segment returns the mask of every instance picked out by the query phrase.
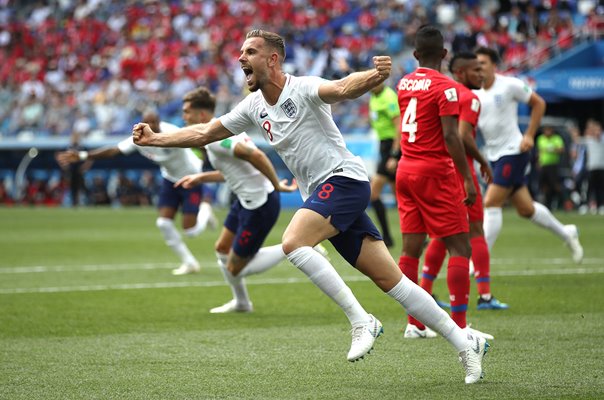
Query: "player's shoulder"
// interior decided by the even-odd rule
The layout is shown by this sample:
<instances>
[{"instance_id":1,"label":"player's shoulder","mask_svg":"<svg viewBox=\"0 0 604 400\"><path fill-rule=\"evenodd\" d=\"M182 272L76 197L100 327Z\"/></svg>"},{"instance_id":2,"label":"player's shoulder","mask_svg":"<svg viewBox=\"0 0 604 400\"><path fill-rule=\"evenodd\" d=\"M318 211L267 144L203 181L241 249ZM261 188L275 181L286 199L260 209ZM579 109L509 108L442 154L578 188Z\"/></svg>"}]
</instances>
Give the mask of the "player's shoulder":
<instances>
[{"instance_id":1,"label":"player's shoulder","mask_svg":"<svg viewBox=\"0 0 604 400\"><path fill-rule=\"evenodd\" d=\"M168 122L162 121L160 121L160 131L164 133L174 132L175 131L181 128L178 127L178 126Z\"/></svg>"},{"instance_id":2,"label":"player's shoulder","mask_svg":"<svg viewBox=\"0 0 604 400\"><path fill-rule=\"evenodd\" d=\"M505 87L522 85L526 84L520 78L513 76L498 74L496 74L496 78L495 83L501 86Z\"/></svg>"}]
</instances>

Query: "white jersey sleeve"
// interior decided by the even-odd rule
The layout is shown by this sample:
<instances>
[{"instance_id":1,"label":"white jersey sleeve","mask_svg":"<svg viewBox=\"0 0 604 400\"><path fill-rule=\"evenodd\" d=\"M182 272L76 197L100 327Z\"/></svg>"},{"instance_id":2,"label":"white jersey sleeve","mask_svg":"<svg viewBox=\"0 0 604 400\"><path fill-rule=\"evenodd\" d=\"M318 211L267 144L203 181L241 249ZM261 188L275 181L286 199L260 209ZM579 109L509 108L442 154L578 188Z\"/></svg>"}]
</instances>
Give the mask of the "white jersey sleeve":
<instances>
[{"instance_id":1,"label":"white jersey sleeve","mask_svg":"<svg viewBox=\"0 0 604 400\"><path fill-rule=\"evenodd\" d=\"M226 182L237 197L243 207L252 210L257 208L266 203L269 193L274 192L274 187L267 177L265 176L250 163L235 156L234 149L239 143L243 143L248 146L257 148L250 137L245 133L237 135L206 145L207 154L213 166L222 173Z\"/></svg>"},{"instance_id":2,"label":"white jersey sleeve","mask_svg":"<svg viewBox=\"0 0 604 400\"><path fill-rule=\"evenodd\" d=\"M127 155L134 153L137 149L138 146L133 142L133 137L131 136L119 142L117 145L118 148L121 153Z\"/></svg>"},{"instance_id":3,"label":"white jersey sleeve","mask_svg":"<svg viewBox=\"0 0 604 400\"><path fill-rule=\"evenodd\" d=\"M141 155L159 165L162 177L172 182L175 182L186 175L197 173L201 171L201 160L195 155L191 149L185 148L165 148L145 146L139 146L134 143L131 136L117 144L119 149L124 154L131 154L134 150L138 151ZM160 132L167 133L180 129L176 126L162 121L160 124Z\"/></svg>"},{"instance_id":4,"label":"white jersey sleeve","mask_svg":"<svg viewBox=\"0 0 604 400\"><path fill-rule=\"evenodd\" d=\"M219 117L219 119L223 126L234 135L238 135L240 133L252 130L255 128L254 121L251 117L250 113L250 100L252 96L250 94L244 99L232 110L228 113Z\"/></svg>"}]
</instances>

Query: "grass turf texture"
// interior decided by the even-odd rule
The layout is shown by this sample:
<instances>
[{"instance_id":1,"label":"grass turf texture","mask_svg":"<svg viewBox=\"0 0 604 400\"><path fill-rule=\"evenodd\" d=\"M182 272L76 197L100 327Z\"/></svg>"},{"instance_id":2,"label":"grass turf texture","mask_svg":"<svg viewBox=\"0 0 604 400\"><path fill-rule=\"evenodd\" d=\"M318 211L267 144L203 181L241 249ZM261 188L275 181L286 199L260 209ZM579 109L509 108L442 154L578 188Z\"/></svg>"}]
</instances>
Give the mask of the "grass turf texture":
<instances>
[{"instance_id":1,"label":"grass turf texture","mask_svg":"<svg viewBox=\"0 0 604 400\"><path fill-rule=\"evenodd\" d=\"M604 394L604 311L603 217L560 214L562 222L578 224L586 255L584 265L573 266L569 252L556 237L509 212L504 213L504 228L492 254L493 294L511 305L510 311L475 311L475 283L472 288L468 319L477 328L496 336L485 362L486 380L467 387L454 350L443 340L403 340L401 330L404 323L401 307L331 251L332 261L367 310L382 320L385 331L371 355L354 365L345 359L350 343L349 326L344 314L298 271L285 261L269 272L246 279L256 311L251 314L210 315L208 310L227 301L231 296L214 261L213 244L218 232L209 230L188 243L204 267L200 274L173 278L169 270L179 265L154 226L154 209L54 209L0 208L0 399L137 399L230 398L234 399L455 398L508 399L531 398L602 398ZM285 210L266 244L277 244L292 212ZM434 291L446 299L445 279L442 272ZM389 211L393 227L398 227L395 209ZM400 237L391 253L398 259Z\"/></svg>"}]
</instances>

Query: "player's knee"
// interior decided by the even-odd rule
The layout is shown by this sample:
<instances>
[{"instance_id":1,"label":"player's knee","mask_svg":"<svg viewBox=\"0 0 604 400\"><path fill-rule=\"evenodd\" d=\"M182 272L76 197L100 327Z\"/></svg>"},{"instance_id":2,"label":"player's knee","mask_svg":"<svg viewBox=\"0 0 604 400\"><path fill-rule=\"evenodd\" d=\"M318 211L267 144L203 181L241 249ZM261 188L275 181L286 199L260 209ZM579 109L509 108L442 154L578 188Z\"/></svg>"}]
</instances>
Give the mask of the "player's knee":
<instances>
[{"instance_id":1,"label":"player's knee","mask_svg":"<svg viewBox=\"0 0 604 400\"><path fill-rule=\"evenodd\" d=\"M215 242L215 246L214 247L216 252L219 253L224 254L228 254L230 250L230 248L227 244L222 241L219 240Z\"/></svg>"},{"instance_id":2,"label":"player's knee","mask_svg":"<svg viewBox=\"0 0 604 400\"><path fill-rule=\"evenodd\" d=\"M296 244L294 240L289 240L288 238L287 240L285 236L282 239L282 248L283 251L286 255L301 247Z\"/></svg>"},{"instance_id":3,"label":"player's knee","mask_svg":"<svg viewBox=\"0 0 604 400\"><path fill-rule=\"evenodd\" d=\"M194 227L188 228L183 230L183 233L186 237L191 238L198 236L201 232L202 231L195 226Z\"/></svg>"},{"instance_id":4,"label":"player's knee","mask_svg":"<svg viewBox=\"0 0 604 400\"><path fill-rule=\"evenodd\" d=\"M173 226L173 222L171 219L163 217L158 217L156 220L156 226L161 230L163 230L169 228Z\"/></svg>"},{"instance_id":5,"label":"player's knee","mask_svg":"<svg viewBox=\"0 0 604 400\"><path fill-rule=\"evenodd\" d=\"M532 207L532 203L530 206L521 206L517 208L517 212L519 216L523 217L528 219L532 217L535 211L533 205Z\"/></svg>"}]
</instances>

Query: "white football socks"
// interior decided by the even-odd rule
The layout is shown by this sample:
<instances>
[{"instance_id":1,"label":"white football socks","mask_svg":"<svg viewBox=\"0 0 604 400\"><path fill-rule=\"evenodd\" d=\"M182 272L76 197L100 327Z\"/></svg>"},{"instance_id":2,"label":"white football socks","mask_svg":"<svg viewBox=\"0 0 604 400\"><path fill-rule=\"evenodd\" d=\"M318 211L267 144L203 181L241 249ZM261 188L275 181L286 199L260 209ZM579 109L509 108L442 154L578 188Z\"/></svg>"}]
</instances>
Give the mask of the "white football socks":
<instances>
[{"instance_id":1,"label":"white football socks","mask_svg":"<svg viewBox=\"0 0 604 400\"><path fill-rule=\"evenodd\" d=\"M183 241L180 234L176 228L172 219L162 217L158 217L156 221L156 225L160 230L164 238L165 242L177 255L181 260L181 262L195 265L199 265L197 261Z\"/></svg>"},{"instance_id":2,"label":"white football socks","mask_svg":"<svg viewBox=\"0 0 604 400\"><path fill-rule=\"evenodd\" d=\"M322 256L311 247L305 246L297 249L287 254L287 258L299 269L318 287L342 309L348 318L352 326L357 326L369 322L370 319L368 314L360 304L334 268L327 259Z\"/></svg>"},{"instance_id":3,"label":"white football socks","mask_svg":"<svg viewBox=\"0 0 604 400\"><path fill-rule=\"evenodd\" d=\"M529 219L536 225L549 230L558 236L566 242L570 239L569 235L565 229L563 224L558 220L554 216L547 207L537 202L532 202L535 210L534 214Z\"/></svg>"},{"instance_id":4,"label":"white football socks","mask_svg":"<svg viewBox=\"0 0 604 400\"><path fill-rule=\"evenodd\" d=\"M212 208L209 202L201 202L198 210L196 225L190 228L184 230L184 234L188 237L193 237L197 236L204 231L207 227L210 220L213 217L212 212Z\"/></svg>"},{"instance_id":5,"label":"white football socks","mask_svg":"<svg viewBox=\"0 0 604 400\"><path fill-rule=\"evenodd\" d=\"M418 320L438 333L453 345L456 349L459 352L467 348L468 344L467 334L451 319L447 313L438 306L432 296L420 287L403 275L398 284L386 293L399 302L405 309L410 314Z\"/></svg>"},{"instance_id":6,"label":"white football socks","mask_svg":"<svg viewBox=\"0 0 604 400\"><path fill-rule=\"evenodd\" d=\"M218 261L218 264L222 272L226 282L230 285L233 297L238 305L249 305L250 301L244 279L240 276L233 276L227 268L228 255L223 253L216 252L216 256Z\"/></svg>"},{"instance_id":7,"label":"white football socks","mask_svg":"<svg viewBox=\"0 0 604 400\"><path fill-rule=\"evenodd\" d=\"M275 266L285 258L285 255L282 249L282 245L280 243L279 245L269 246L261 248L254 256L238 275L239 277L243 277L264 272Z\"/></svg>"},{"instance_id":8,"label":"white football socks","mask_svg":"<svg viewBox=\"0 0 604 400\"><path fill-rule=\"evenodd\" d=\"M485 209L483 227L485 236L489 250L491 250L502 228L503 219L502 214L502 208L498 207L487 207Z\"/></svg>"}]
</instances>

